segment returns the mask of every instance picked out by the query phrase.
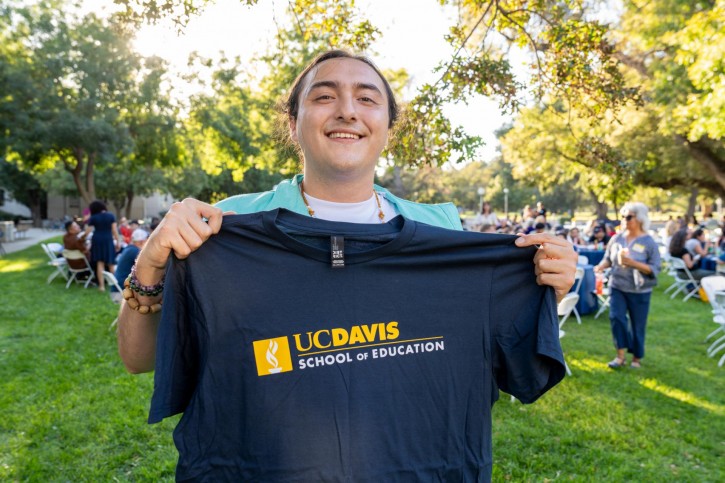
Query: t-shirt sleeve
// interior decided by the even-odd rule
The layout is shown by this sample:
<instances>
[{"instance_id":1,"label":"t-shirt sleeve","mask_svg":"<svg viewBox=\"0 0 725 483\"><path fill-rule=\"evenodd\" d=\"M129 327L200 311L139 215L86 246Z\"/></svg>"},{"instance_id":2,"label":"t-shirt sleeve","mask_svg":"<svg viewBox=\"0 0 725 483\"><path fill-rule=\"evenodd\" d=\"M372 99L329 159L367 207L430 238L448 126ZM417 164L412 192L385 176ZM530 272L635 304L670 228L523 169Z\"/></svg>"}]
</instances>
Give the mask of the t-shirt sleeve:
<instances>
[{"instance_id":1,"label":"t-shirt sleeve","mask_svg":"<svg viewBox=\"0 0 725 483\"><path fill-rule=\"evenodd\" d=\"M196 386L199 364L198 340L194 333L188 304L189 296L186 262L174 258L167 268L162 315L159 325L157 338L154 383L154 389L149 416L148 423L156 423L167 417L183 412L188 405Z\"/></svg>"},{"instance_id":2,"label":"t-shirt sleeve","mask_svg":"<svg viewBox=\"0 0 725 483\"><path fill-rule=\"evenodd\" d=\"M501 264L494 272L490 315L492 334L492 358L494 378L499 388L524 403L532 403L564 378L565 370L564 361L559 338L559 333L555 294L553 288L536 284L532 261L528 261L532 265L523 269L520 263Z\"/></svg>"}]
</instances>

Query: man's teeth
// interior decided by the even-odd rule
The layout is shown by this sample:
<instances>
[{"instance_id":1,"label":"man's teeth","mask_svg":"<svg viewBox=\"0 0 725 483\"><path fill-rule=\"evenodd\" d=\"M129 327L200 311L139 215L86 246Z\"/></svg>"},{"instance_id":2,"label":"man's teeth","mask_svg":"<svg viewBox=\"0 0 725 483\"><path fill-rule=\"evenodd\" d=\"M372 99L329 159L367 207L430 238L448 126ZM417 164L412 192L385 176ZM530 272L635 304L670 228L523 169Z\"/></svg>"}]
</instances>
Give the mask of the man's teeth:
<instances>
[{"instance_id":1,"label":"man's teeth","mask_svg":"<svg viewBox=\"0 0 725 483\"><path fill-rule=\"evenodd\" d=\"M358 135L349 133L345 133L333 132L328 135L329 138L341 138L354 139L358 139L361 137Z\"/></svg>"}]
</instances>

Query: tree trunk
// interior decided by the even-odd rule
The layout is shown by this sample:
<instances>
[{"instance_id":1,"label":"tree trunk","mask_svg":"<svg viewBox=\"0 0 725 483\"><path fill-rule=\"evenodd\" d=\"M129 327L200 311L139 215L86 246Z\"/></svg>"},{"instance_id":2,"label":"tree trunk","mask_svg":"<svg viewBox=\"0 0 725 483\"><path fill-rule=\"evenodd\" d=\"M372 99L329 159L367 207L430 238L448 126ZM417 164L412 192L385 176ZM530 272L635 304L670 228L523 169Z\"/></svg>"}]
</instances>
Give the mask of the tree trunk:
<instances>
[{"instance_id":1,"label":"tree trunk","mask_svg":"<svg viewBox=\"0 0 725 483\"><path fill-rule=\"evenodd\" d=\"M126 195L125 215L127 219L130 219L131 217L132 203L134 198L134 194L132 191L128 191Z\"/></svg>"},{"instance_id":2,"label":"tree trunk","mask_svg":"<svg viewBox=\"0 0 725 483\"><path fill-rule=\"evenodd\" d=\"M688 223L696 224L696 220L694 216L696 205L697 207L697 197L699 193L699 188L693 188L688 199L688 205L686 213L686 219Z\"/></svg>"},{"instance_id":3,"label":"tree trunk","mask_svg":"<svg viewBox=\"0 0 725 483\"><path fill-rule=\"evenodd\" d=\"M607 219L608 208L608 204L605 202L600 202L597 195L593 191L589 191L590 196L591 196L595 206L594 214L598 220L601 219Z\"/></svg>"},{"instance_id":4,"label":"tree trunk","mask_svg":"<svg viewBox=\"0 0 725 483\"><path fill-rule=\"evenodd\" d=\"M94 176L94 172L96 153L94 152L88 154L87 158L86 169L86 185L88 196L91 200L89 202L97 199L96 196Z\"/></svg>"},{"instance_id":5,"label":"tree trunk","mask_svg":"<svg viewBox=\"0 0 725 483\"><path fill-rule=\"evenodd\" d=\"M700 140L693 142L688 141L685 137L677 135L676 139L685 145L688 151L696 161L702 165L712 176L722 190L717 194L721 196L725 195L725 160L720 157L711 147L706 140Z\"/></svg>"},{"instance_id":6,"label":"tree trunk","mask_svg":"<svg viewBox=\"0 0 725 483\"><path fill-rule=\"evenodd\" d=\"M33 197L31 204L29 207L31 210L31 214L33 221L33 227L42 227L41 203L39 197Z\"/></svg>"},{"instance_id":7,"label":"tree trunk","mask_svg":"<svg viewBox=\"0 0 725 483\"><path fill-rule=\"evenodd\" d=\"M75 160L75 164L71 166L68 161L64 160L64 167L71 175L79 194L87 206L94 199L90 197L86 189L86 184L82 182L82 173L84 165L84 153L82 149L73 149L73 159Z\"/></svg>"}]
</instances>

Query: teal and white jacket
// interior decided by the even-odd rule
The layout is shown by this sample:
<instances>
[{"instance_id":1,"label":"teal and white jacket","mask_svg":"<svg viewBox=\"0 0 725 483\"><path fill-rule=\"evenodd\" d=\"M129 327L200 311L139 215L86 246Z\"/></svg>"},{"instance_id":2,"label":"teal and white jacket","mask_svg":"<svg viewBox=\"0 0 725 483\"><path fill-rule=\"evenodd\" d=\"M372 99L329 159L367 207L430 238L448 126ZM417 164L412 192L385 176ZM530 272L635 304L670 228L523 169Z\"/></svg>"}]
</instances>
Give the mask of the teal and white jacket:
<instances>
[{"instance_id":1,"label":"teal and white jacket","mask_svg":"<svg viewBox=\"0 0 725 483\"><path fill-rule=\"evenodd\" d=\"M238 195L226 198L215 205L225 211L229 211L239 214L245 214L282 208L304 215L310 216L300 194L299 185L303 178L302 174L281 182L270 191ZM459 213L453 203L430 204L416 203L397 197L384 188L374 185L374 189L396 208L396 213L412 220L439 227L457 230L462 229Z\"/></svg>"}]
</instances>

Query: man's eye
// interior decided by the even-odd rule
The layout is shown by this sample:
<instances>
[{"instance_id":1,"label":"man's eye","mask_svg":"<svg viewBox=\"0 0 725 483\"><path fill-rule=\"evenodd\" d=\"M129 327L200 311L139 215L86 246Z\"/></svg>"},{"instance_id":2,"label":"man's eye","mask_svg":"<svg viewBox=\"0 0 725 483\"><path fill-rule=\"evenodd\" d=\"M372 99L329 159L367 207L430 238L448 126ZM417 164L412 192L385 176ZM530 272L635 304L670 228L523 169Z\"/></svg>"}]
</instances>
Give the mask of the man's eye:
<instances>
[{"instance_id":1,"label":"man's eye","mask_svg":"<svg viewBox=\"0 0 725 483\"><path fill-rule=\"evenodd\" d=\"M364 102L375 102L372 98L368 97L361 97L360 100Z\"/></svg>"},{"instance_id":2,"label":"man's eye","mask_svg":"<svg viewBox=\"0 0 725 483\"><path fill-rule=\"evenodd\" d=\"M332 96L328 95L321 95L316 98L316 100L328 100L332 99Z\"/></svg>"}]
</instances>

